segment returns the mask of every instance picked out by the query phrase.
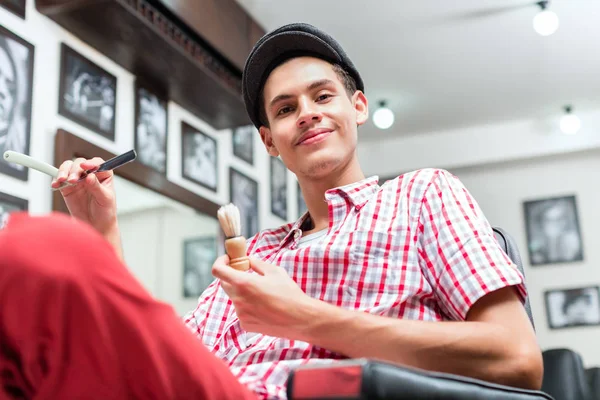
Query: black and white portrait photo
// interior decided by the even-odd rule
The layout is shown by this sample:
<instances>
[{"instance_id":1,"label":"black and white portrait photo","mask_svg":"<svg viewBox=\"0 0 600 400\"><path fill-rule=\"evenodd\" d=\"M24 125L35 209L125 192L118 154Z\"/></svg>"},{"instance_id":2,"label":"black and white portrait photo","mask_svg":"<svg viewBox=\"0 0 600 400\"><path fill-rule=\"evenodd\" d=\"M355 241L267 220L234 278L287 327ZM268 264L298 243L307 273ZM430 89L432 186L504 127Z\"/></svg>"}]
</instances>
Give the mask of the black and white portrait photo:
<instances>
[{"instance_id":1,"label":"black and white portrait photo","mask_svg":"<svg viewBox=\"0 0 600 400\"><path fill-rule=\"evenodd\" d=\"M600 325L600 306L599 287L590 287L547 291L545 294L548 322L551 329L592 325Z\"/></svg>"},{"instance_id":2,"label":"black and white portrait photo","mask_svg":"<svg viewBox=\"0 0 600 400\"><path fill-rule=\"evenodd\" d=\"M60 81L59 110L60 114L105 137L114 141L115 133L116 91L117 85L117 78L66 45L62 43Z\"/></svg>"},{"instance_id":3,"label":"black and white portrait photo","mask_svg":"<svg viewBox=\"0 0 600 400\"><path fill-rule=\"evenodd\" d=\"M189 239L184 241L184 264L182 285L183 285L182 291L185 298L191 297L198 298L214 279L212 275L211 269L214 262L217 257L217 243L216 238L211 236Z\"/></svg>"},{"instance_id":4,"label":"black and white portrait photo","mask_svg":"<svg viewBox=\"0 0 600 400\"><path fill-rule=\"evenodd\" d=\"M136 85L135 114L135 147L138 157L139 162L154 169L159 172L166 173L167 163L167 136L168 132L167 111L167 102L161 99L149 89L139 84Z\"/></svg>"},{"instance_id":5,"label":"black and white portrait photo","mask_svg":"<svg viewBox=\"0 0 600 400\"><path fill-rule=\"evenodd\" d=\"M239 127L233 130L232 138L233 148L233 154L237 157L245 161L251 165L255 164L254 163L254 137L257 133L255 128L253 125Z\"/></svg>"},{"instance_id":6,"label":"black and white portrait photo","mask_svg":"<svg viewBox=\"0 0 600 400\"><path fill-rule=\"evenodd\" d=\"M0 6L10 11L14 14L24 19L26 15L26 0L0 0Z\"/></svg>"},{"instance_id":7,"label":"black and white portrait photo","mask_svg":"<svg viewBox=\"0 0 600 400\"><path fill-rule=\"evenodd\" d=\"M34 47L30 44L6 29L0 25L0 156L9 149L20 153L29 154L31 120ZM5 162L3 158L0 162L0 172L22 180L27 180L28 174L28 169L22 166Z\"/></svg>"},{"instance_id":8,"label":"black and white portrait photo","mask_svg":"<svg viewBox=\"0 0 600 400\"><path fill-rule=\"evenodd\" d=\"M14 212L25 211L28 209L28 201L5 193L0 193L0 229L4 228L8 222L10 214Z\"/></svg>"},{"instance_id":9,"label":"black and white portrait photo","mask_svg":"<svg viewBox=\"0 0 600 400\"><path fill-rule=\"evenodd\" d=\"M217 141L213 138L198 130L183 121L182 126L182 173L183 177L201 185L213 191L217 191L218 170L217 155L218 157Z\"/></svg>"},{"instance_id":10,"label":"black and white portrait photo","mask_svg":"<svg viewBox=\"0 0 600 400\"><path fill-rule=\"evenodd\" d=\"M575 196L566 196L525 202L524 205L529 255L531 265L537 265L573 262L583 260L583 245L580 230Z\"/></svg>"},{"instance_id":11,"label":"black and white portrait photo","mask_svg":"<svg viewBox=\"0 0 600 400\"><path fill-rule=\"evenodd\" d=\"M297 183L297 202L298 218L300 218L307 210L307 206L303 197L301 189L299 183Z\"/></svg>"},{"instance_id":12,"label":"black and white portrait photo","mask_svg":"<svg viewBox=\"0 0 600 400\"><path fill-rule=\"evenodd\" d=\"M270 157L270 181L271 203L271 212L275 215L284 220L287 220L287 169L281 159L277 157Z\"/></svg>"},{"instance_id":13,"label":"black and white portrait photo","mask_svg":"<svg viewBox=\"0 0 600 400\"><path fill-rule=\"evenodd\" d=\"M258 190L258 183L254 180L234 169L230 167L230 201L239 208L241 220L241 227L242 235L248 239L259 231L259 220L258 215L259 211Z\"/></svg>"}]
</instances>

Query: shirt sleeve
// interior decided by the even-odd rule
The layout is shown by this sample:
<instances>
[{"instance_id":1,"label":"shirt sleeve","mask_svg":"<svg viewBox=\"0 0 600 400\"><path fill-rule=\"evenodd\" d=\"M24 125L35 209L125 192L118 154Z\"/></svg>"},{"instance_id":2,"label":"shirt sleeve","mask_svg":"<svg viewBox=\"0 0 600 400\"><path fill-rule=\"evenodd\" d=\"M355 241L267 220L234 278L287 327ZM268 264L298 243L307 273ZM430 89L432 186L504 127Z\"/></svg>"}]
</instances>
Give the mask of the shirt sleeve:
<instances>
[{"instance_id":1,"label":"shirt sleeve","mask_svg":"<svg viewBox=\"0 0 600 400\"><path fill-rule=\"evenodd\" d=\"M421 269L432 286L440 307L449 318L455 320L465 320L470 307L479 299L488 293L507 286L516 286L522 302L525 302L526 291L522 274L502 249L496 239L491 226L483 214L479 206L457 177L444 170L435 170L422 199L418 228L418 255Z\"/></svg>"}]
</instances>

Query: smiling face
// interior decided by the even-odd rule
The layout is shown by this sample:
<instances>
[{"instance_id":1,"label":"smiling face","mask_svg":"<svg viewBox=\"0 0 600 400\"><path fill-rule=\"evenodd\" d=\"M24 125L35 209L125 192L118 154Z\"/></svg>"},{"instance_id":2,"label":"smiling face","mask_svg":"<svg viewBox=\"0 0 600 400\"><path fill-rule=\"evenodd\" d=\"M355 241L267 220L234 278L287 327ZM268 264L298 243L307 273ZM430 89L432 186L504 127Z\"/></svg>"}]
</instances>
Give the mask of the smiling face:
<instances>
[{"instance_id":1,"label":"smiling face","mask_svg":"<svg viewBox=\"0 0 600 400\"><path fill-rule=\"evenodd\" d=\"M307 57L293 58L277 67L269 76L264 86L263 95L265 113L269 126L261 126L260 131L261 137L270 155L275 156L280 155L287 168L300 177L304 176L316 179L325 178L341 171L350 165L356 164L357 126L366 122L368 115L367 99L360 90L349 95L333 65L317 58Z\"/></svg>"}]
</instances>

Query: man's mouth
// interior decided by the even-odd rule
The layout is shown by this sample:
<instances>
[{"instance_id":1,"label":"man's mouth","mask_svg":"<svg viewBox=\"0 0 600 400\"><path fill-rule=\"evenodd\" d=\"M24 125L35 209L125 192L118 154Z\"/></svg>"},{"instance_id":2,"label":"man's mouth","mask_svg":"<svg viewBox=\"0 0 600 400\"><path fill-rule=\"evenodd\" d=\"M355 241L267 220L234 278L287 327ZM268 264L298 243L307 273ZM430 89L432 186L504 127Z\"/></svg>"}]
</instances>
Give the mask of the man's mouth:
<instances>
[{"instance_id":1,"label":"man's mouth","mask_svg":"<svg viewBox=\"0 0 600 400\"><path fill-rule=\"evenodd\" d=\"M325 139L333 130L328 128L318 128L316 129L312 129L303 134L297 143L297 145L306 145L316 143L321 141Z\"/></svg>"}]
</instances>

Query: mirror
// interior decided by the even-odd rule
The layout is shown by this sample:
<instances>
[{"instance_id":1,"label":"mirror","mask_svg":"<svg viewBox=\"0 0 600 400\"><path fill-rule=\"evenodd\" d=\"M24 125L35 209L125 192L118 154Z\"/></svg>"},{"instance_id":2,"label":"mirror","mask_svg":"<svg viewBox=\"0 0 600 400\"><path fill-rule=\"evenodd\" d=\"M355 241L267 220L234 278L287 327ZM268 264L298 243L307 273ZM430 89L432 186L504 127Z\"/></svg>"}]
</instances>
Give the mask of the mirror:
<instances>
[{"instance_id":1,"label":"mirror","mask_svg":"<svg viewBox=\"0 0 600 400\"><path fill-rule=\"evenodd\" d=\"M169 181L163 174L136 161L125 165L115 170L115 187L117 199L117 209L125 262L132 273L154 297L173 306L180 316L196 307L198 296L212 281L211 267L217 256L224 253L224 237L216 216L219 205ZM83 139L63 130L58 130L55 140L55 165L67 159L101 157L106 160L115 155ZM59 192L53 192L53 210L69 213Z\"/></svg>"}]
</instances>

